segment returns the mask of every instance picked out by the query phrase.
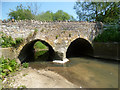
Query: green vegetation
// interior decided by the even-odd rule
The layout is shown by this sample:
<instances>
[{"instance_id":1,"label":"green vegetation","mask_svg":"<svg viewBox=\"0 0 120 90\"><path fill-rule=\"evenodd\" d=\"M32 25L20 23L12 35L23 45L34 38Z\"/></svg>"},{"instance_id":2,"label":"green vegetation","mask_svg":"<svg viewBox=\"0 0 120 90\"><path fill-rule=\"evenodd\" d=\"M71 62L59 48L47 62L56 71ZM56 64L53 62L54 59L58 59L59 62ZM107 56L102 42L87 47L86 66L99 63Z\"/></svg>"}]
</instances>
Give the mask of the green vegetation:
<instances>
[{"instance_id":1,"label":"green vegetation","mask_svg":"<svg viewBox=\"0 0 120 90\"><path fill-rule=\"evenodd\" d=\"M46 53L47 51L48 53L48 47L41 42L39 41L37 41L34 45L35 53L35 57L37 60L38 56L40 56Z\"/></svg>"},{"instance_id":2,"label":"green vegetation","mask_svg":"<svg viewBox=\"0 0 120 90\"><path fill-rule=\"evenodd\" d=\"M53 21L53 13L49 11L45 11L47 12L42 12L42 13L34 16L35 18L34 17L35 20L46 21Z\"/></svg>"},{"instance_id":3,"label":"green vegetation","mask_svg":"<svg viewBox=\"0 0 120 90\"><path fill-rule=\"evenodd\" d=\"M12 9L10 13L9 14L10 18L14 17L16 20L22 20L29 19L27 20L33 19L33 15L31 10L29 6L25 7L21 4L20 6L17 6L15 11L13 10Z\"/></svg>"},{"instance_id":4,"label":"green vegetation","mask_svg":"<svg viewBox=\"0 0 120 90\"><path fill-rule=\"evenodd\" d=\"M75 3L74 9L76 10L76 14L78 15L79 21L100 21L104 23L112 23L116 24L114 23L119 23L119 17L120 11L119 13L120 7L119 8L120 2L91 2L93 1L85 2L86 1L82 2L79 1Z\"/></svg>"},{"instance_id":5,"label":"green vegetation","mask_svg":"<svg viewBox=\"0 0 120 90\"><path fill-rule=\"evenodd\" d=\"M27 74L23 74L23 76L27 76L29 74L25 73Z\"/></svg>"},{"instance_id":6,"label":"green vegetation","mask_svg":"<svg viewBox=\"0 0 120 90\"><path fill-rule=\"evenodd\" d=\"M53 21L61 21L70 20L71 16L65 12L61 11L63 10L58 10L53 16Z\"/></svg>"},{"instance_id":7,"label":"green vegetation","mask_svg":"<svg viewBox=\"0 0 120 90\"><path fill-rule=\"evenodd\" d=\"M2 32L1 31L2 34L0 40L0 46L4 47L2 48L6 47L10 47L15 45L16 43L11 36L8 36Z\"/></svg>"},{"instance_id":8,"label":"green vegetation","mask_svg":"<svg viewBox=\"0 0 120 90\"><path fill-rule=\"evenodd\" d=\"M47 46L45 46L42 42L38 41L34 44L34 48L37 49L48 49Z\"/></svg>"},{"instance_id":9,"label":"green vegetation","mask_svg":"<svg viewBox=\"0 0 120 90\"><path fill-rule=\"evenodd\" d=\"M28 67L28 63L24 63L21 65L17 63L15 59L8 59L10 58L6 59L2 57L0 59L0 68L1 66L0 71L0 77L2 80L11 73L19 70L19 69L22 65L23 68L27 68Z\"/></svg>"},{"instance_id":10,"label":"green vegetation","mask_svg":"<svg viewBox=\"0 0 120 90\"><path fill-rule=\"evenodd\" d=\"M39 51L35 52L35 59L36 59L40 56L46 53L47 52L49 51L47 50L42 50L44 51Z\"/></svg>"},{"instance_id":11,"label":"green vegetation","mask_svg":"<svg viewBox=\"0 0 120 90\"><path fill-rule=\"evenodd\" d=\"M0 67L0 78L2 78L2 79L6 76L12 72L14 72L19 69L20 65L13 59L12 60L8 59L4 59L3 57L1 58L0 59L0 63L1 61L0 65L1 69Z\"/></svg>"},{"instance_id":12,"label":"green vegetation","mask_svg":"<svg viewBox=\"0 0 120 90\"><path fill-rule=\"evenodd\" d=\"M34 32L36 32L37 34L38 30L36 27Z\"/></svg>"},{"instance_id":13,"label":"green vegetation","mask_svg":"<svg viewBox=\"0 0 120 90\"><path fill-rule=\"evenodd\" d=\"M25 62L25 63L22 64L23 68L28 68L29 66L29 64Z\"/></svg>"},{"instance_id":14,"label":"green vegetation","mask_svg":"<svg viewBox=\"0 0 120 90\"><path fill-rule=\"evenodd\" d=\"M25 20L25 19L29 20L34 19L34 20L47 21L62 21L69 20L74 21L76 20L72 17L74 16L69 15L68 13L64 12L61 10L59 10L55 13L54 13L50 11L48 11L36 14L37 12L37 10L32 10L32 7L30 6L26 6L26 7L21 4L22 5L17 6L16 9L17 10L11 10L10 14L9 12L9 16L10 18L14 17L16 21L17 20ZM36 7L37 9L37 6Z\"/></svg>"},{"instance_id":15,"label":"green vegetation","mask_svg":"<svg viewBox=\"0 0 120 90\"><path fill-rule=\"evenodd\" d=\"M16 42L15 46L16 46L21 43L23 42L23 38L16 38L15 41Z\"/></svg>"},{"instance_id":16,"label":"green vegetation","mask_svg":"<svg viewBox=\"0 0 120 90\"><path fill-rule=\"evenodd\" d=\"M43 12L40 14L34 16L35 18L35 20L46 21L64 21L68 20L75 21L75 19L73 18L74 17L65 12L61 10L59 10L55 13L49 11Z\"/></svg>"},{"instance_id":17,"label":"green vegetation","mask_svg":"<svg viewBox=\"0 0 120 90\"><path fill-rule=\"evenodd\" d=\"M56 35L56 39L58 39L58 37L60 36Z\"/></svg>"},{"instance_id":18,"label":"green vegetation","mask_svg":"<svg viewBox=\"0 0 120 90\"><path fill-rule=\"evenodd\" d=\"M16 38L14 41L13 38L10 36L8 36L2 32L1 31L2 34L0 40L0 46L4 47L2 48L9 47L14 47L18 45L22 42L23 42L23 38Z\"/></svg>"},{"instance_id":19,"label":"green vegetation","mask_svg":"<svg viewBox=\"0 0 120 90\"><path fill-rule=\"evenodd\" d=\"M21 90L22 87L23 89L27 87L25 85L21 85L17 87L17 90L21 89L19 90Z\"/></svg>"},{"instance_id":20,"label":"green vegetation","mask_svg":"<svg viewBox=\"0 0 120 90\"><path fill-rule=\"evenodd\" d=\"M95 36L94 42L120 42L120 34L119 27L120 29L119 23L119 19L120 11L119 13L120 7L119 8L120 2L91 2L93 1L85 2L86 1L82 2L79 1L75 3L74 8L76 11L77 16L78 14L79 21L94 21L103 22L105 24L109 24L105 26L107 27L104 27L104 31L96 37ZM113 24L112 26L110 25ZM116 26L117 24L117 28Z\"/></svg>"},{"instance_id":21,"label":"green vegetation","mask_svg":"<svg viewBox=\"0 0 120 90\"><path fill-rule=\"evenodd\" d=\"M95 37L94 42L120 42L120 32L119 31L114 29L115 30L111 29L106 29L108 30L103 31L103 33L98 35L99 36Z\"/></svg>"}]
</instances>

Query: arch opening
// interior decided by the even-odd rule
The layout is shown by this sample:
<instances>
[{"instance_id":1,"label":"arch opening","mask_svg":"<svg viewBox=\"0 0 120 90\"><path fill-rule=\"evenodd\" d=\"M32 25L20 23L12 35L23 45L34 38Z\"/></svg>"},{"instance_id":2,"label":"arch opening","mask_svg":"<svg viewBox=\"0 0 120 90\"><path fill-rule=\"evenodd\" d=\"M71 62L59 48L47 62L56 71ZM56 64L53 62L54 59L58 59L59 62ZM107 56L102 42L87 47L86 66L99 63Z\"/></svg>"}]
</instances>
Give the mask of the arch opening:
<instances>
[{"instance_id":1,"label":"arch opening","mask_svg":"<svg viewBox=\"0 0 120 90\"><path fill-rule=\"evenodd\" d=\"M78 57L89 56L93 56L93 48L91 44L89 43L90 42L82 38L78 38L72 42L71 43L68 48L66 54L67 59L68 58L73 57Z\"/></svg>"},{"instance_id":2,"label":"arch opening","mask_svg":"<svg viewBox=\"0 0 120 90\"><path fill-rule=\"evenodd\" d=\"M22 63L27 62L40 61L52 61L53 60L55 55L55 51L53 49L51 45L44 41L39 39L35 39L37 40L34 40L28 43L23 47L18 56L18 57L21 62ZM42 55L40 56L36 59L34 55L35 55L35 53L34 44L38 41L39 41L44 44L44 45L48 47L48 51Z\"/></svg>"}]
</instances>

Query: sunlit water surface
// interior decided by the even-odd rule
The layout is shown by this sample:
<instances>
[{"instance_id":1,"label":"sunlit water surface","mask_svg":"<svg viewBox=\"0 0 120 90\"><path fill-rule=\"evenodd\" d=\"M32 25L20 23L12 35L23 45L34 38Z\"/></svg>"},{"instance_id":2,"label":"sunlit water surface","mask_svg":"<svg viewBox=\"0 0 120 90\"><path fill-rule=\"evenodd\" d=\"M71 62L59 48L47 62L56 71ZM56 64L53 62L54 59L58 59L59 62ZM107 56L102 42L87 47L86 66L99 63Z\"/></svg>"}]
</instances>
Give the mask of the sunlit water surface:
<instances>
[{"instance_id":1,"label":"sunlit water surface","mask_svg":"<svg viewBox=\"0 0 120 90\"><path fill-rule=\"evenodd\" d=\"M35 68L39 70L40 69L44 69L53 71L61 75L67 79L69 81L75 84L76 85L77 85L84 88L118 88L118 63L113 61L109 62L109 60L107 60L103 61L103 60L84 57L85 58L81 57L83 58L69 58L70 61L65 64L58 64L50 62L30 62L30 67Z\"/></svg>"}]
</instances>

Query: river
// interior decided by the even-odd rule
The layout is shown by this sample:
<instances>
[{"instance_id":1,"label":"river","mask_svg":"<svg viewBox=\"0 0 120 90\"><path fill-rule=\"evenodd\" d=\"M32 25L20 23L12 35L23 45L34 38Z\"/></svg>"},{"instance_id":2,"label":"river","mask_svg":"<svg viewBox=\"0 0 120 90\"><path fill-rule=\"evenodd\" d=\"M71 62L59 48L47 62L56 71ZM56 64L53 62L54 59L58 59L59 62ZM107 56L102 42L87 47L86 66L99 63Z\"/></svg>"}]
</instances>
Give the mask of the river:
<instances>
[{"instance_id":1,"label":"river","mask_svg":"<svg viewBox=\"0 0 120 90\"><path fill-rule=\"evenodd\" d=\"M97 59L88 57L84 57L78 58L78 57L76 58L69 58L70 61L65 64L59 64L51 62L42 62L44 61L38 62L30 62L30 67L34 68L39 70L40 69L50 70L55 72L61 75L66 78L66 79L74 84L80 86L78 87L87 88L118 88L118 65L117 61L113 61Z\"/></svg>"}]
</instances>

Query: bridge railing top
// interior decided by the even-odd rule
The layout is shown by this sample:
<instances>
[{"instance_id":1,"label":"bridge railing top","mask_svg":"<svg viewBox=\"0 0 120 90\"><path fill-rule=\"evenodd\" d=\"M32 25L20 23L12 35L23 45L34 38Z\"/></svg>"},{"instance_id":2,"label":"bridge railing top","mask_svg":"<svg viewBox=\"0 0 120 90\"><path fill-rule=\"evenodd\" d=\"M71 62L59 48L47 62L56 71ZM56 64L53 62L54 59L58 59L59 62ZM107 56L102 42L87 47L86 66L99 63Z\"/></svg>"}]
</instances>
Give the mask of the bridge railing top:
<instances>
[{"instance_id":1,"label":"bridge railing top","mask_svg":"<svg viewBox=\"0 0 120 90\"><path fill-rule=\"evenodd\" d=\"M15 20L15 23L21 23L19 22L26 23L45 23L43 24L48 23L97 23L95 22L80 21L43 21L31 20ZM11 21L4 21L0 20L1 23L14 23Z\"/></svg>"}]
</instances>

